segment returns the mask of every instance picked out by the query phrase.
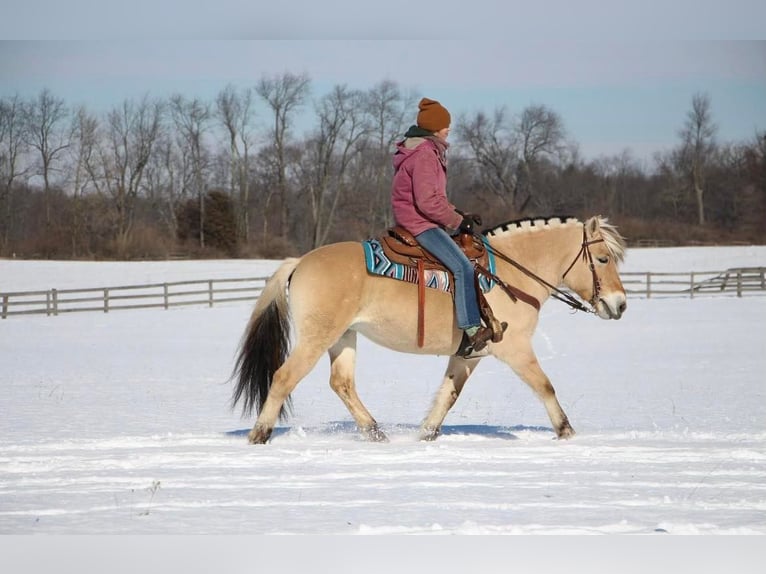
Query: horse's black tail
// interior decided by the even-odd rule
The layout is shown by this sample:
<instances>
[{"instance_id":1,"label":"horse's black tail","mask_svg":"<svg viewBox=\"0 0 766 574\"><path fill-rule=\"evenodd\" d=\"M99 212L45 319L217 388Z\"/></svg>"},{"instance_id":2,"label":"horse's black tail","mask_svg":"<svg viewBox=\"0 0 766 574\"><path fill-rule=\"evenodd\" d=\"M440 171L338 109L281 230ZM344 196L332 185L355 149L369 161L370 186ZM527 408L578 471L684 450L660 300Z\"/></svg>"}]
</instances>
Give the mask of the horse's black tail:
<instances>
[{"instance_id":1,"label":"horse's black tail","mask_svg":"<svg viewBox=\"0 0 766 574\"><path fill-rule=\"evenodd\" d=\"M246 330L242 339L232 378L237 380L232 399L232 408L243 399L242 416L251 416L254 407L259 414L268 395L274 373L284 363L289 349L290 335L290 324L286 290L289 279L298 263L299 259L287 259L267 282L257 302ZM291 410L291 401L289 395L282 407L279 415L281 420L286 419Z\"/></svg>"}]
</instances>

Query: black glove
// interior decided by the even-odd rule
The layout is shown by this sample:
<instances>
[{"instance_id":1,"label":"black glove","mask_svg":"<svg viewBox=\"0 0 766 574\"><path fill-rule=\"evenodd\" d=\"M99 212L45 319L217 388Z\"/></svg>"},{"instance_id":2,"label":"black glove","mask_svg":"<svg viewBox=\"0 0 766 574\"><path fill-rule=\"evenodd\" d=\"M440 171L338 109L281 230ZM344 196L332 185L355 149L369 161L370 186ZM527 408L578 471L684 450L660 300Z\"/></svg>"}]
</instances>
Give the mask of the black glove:
<instances>
[{"instance_id":1,"label":"black glove","mask_svg":"<svg viewBox=\"0 0 766 574\"><path fill-rule=\"evenodd\" d=\"M458 230L462 232L472 234L474 233L474 227L477 225L482 225L482 219L480 215L476 214L468 213L462 214L463 218Z\"/></svg>"},{"instance_id":2,"label":"black glove","mask_svg":"<svg viewBox=\"0 0 766 574\"><path fill-rule=\"evenodd\" d=\"M471 213L466 213L465 216L471 218L477 226L481 226L483 222L481 217L479 214Z\"/></svg>"}]
</instances>

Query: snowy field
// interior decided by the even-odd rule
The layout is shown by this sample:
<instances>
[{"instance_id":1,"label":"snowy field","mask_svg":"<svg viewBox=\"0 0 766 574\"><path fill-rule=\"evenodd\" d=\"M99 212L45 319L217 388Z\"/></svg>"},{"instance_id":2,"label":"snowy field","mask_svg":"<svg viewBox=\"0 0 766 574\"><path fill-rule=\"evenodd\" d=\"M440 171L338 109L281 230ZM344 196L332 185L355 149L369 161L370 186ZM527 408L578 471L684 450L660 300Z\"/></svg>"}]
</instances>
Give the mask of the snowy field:
<instances>
[{"instance_id":1,"label":"snowy field","mask_svg":"<svg viewBox=\"0 0 766 574\"><path fill-rule=\"evenodd\" d=\"M570 441L556 441L542 405L505 365L485 358L445 421L444 435L431 444L417 441L418 426L441 379L446 359L395 354L360 338L357 373L360 396L392 440L386 445L361 441L345 408L328 386L328 362L321 362L293 393L294 415L267 446L248 446L245 435L253 423L229 409L229 377L251 305L10 318L0 322L0 528L1 534L575 534L605 533L680 534L766 534L766 296L647 300L631 298L623 320L609 322L573 312L555 300L546 302L534 343L538 355L578 436ZM236 261L133 263L33 262L0 260L0 291L117 285L180 280L269 275L277 262ZM629 250L624 271L717 271L733 266L766 266L766 247Z\"/></svg>"}]
</instances>

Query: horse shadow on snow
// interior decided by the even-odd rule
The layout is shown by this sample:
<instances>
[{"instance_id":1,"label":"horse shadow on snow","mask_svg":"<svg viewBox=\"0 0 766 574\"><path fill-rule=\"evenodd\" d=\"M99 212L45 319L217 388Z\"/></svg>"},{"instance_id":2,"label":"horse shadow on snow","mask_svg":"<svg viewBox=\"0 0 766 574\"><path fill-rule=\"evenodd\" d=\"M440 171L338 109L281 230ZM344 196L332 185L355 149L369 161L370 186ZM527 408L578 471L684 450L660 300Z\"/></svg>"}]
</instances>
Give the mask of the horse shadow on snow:
<instances>
[{"instance_id":1,"label":"horse shadow on snow","mask_svg":"<svg viewBox=\"0 0 766 574\"><path fill-rule=\"evenodd\" d=\"M466 424L462 425L442 425L440 437L477 437L504 440L519 440L518 433L535 433L556 434L552 428L546 426L522 425L506 426L479 424ZM272 439L290 435L305 436L316 436L349 435L361 441L366 440L361 435L354 421L331 421L320 425L303 427L280 426L273 428ZM381 429L391 438L396 437L409 436L418 437L420 430L420 426L411 424L393 424L389 425L381 425ZM227 431L223 434L232 437L247 437L250 428Z\"/></svg>"}]
</instances>

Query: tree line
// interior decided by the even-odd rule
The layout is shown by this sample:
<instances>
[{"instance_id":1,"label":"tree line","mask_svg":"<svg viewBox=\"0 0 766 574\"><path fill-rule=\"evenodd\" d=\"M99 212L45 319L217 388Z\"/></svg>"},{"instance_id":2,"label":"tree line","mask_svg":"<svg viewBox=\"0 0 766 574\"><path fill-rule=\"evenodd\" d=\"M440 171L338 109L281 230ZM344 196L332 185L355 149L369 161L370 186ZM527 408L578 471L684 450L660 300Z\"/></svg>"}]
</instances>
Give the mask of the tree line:
<instances>
[{"instance_id":1,"label":"tree line","mask_svg":"<svg viewBox=\"0 0 766 574\"><path fill-rule=\"evenodd\" d=\"M0 98L0 256L56 258L137 258L238 256L275 257L298 254L330 242L376 236L392 223L389 203L392 147L413 121L419 96L388 79L365 91L339 85L314 98L309 76L289 73L262 77L251 87L224 86L212 102L180 94L165 98L127 99L100 115L82 106L73 107L47 89L27 100L17 95ZM463 209L484 214L485 223L492 224L530 215L572 214L583 218L597 213L610 217L633 244L649 240L673 244L700 242L763 242L766 238L766 132L757 130L749 141L719 142L709 95L693 94L687 115L679 120L677 145L656 155L648 166L628 151L585 161L566 129L564 119L547 105L535 104L514 112L506 107L475 111L453 119L448 190L451 201ZM297 134L297 119L308 113L312 124Z\"/></svg>"}]
</instances>

